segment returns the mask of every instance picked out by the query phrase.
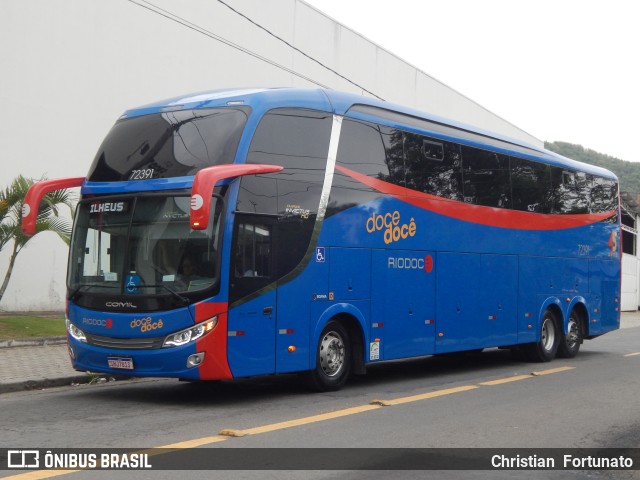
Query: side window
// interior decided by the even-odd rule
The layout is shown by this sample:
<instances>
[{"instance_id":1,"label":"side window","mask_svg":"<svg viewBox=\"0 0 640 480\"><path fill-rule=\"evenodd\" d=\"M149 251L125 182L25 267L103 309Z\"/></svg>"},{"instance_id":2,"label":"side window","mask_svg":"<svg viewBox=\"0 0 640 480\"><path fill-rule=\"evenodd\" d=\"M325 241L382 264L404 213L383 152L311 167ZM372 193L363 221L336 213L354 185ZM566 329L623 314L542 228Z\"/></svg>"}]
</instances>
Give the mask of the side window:
<instances>
[{"instance_id":1,"label":"side window","mask_svg":"<svg viewBox=\"0 0 640 480\"><path fill-rule=\"evenodd\" d=\"M582 172L576 172L575 177L575 182L574 186L576 194L576 198L573 204L571 213L579 213L584 214L590 212L590 194L593 183L593 177Z\"/></svg>"},{"instance_id":2,"label":"side window","mask_svg":"<svg viewBox=\"0 0 640 480\"><path fill-rule=\"evenodd\" d=\"M463 145L461 148L463 164L464 192L464 201L479 205L503 208L512 208L510 175L509 170L509 157L501 154Z\"/></svg>"},{"instance_id":3,"label":"side window","mask_svg":"<svg viewBox=\"0 0 640 480\"><path fill-rule=\"evenodd\" d=\"M325 173L332 122L332 114L302 109L274 109L266 114L259 123L251 143L247 157L247 163L261 163L284 166L284 171L273 174L242 178L237 210L252 213L289 214L293 211L307 211L311 214L317 214Z\"/></svg>"},{"instance_id":4,"label":"side window","mask_svg":"<svg viewBox=\"0 0 640 480\"><path fill-rule=\"evenodd\" d=\"M407 187L418 191L445 198L457 200L462 200L462 175L460 151L459 145L449 142L416 134L404 132L405 166Z\"/></svg>"},{"instance_id":5,"label":"side window","mask_svg":"<svg viewBox=\"0 0 640 480\"><path fill-rule=\"evenodd\" d=\"M403 131L396 129L384 127L382 136L386 150L386 163L388 167L388 176L380 178L387 182L405 187L407 182L405 164L406 160L405 153L405 143L406 139Z\"/></svg>"},{"instance_id":6,"label":"side window","mask_svg":"<svg viewBox=\"0 0 640 480\"><path fill-rule=\"evenodd\" d=\"M389 129L372 123L345 118L342 125L336 161L337 165L380 180L389 181L389 171L383 137L389 135ZM334 174L330 197L327 209L327 217L349 208L372 201L380 197L380 193L336 169Z\"/></svg>"},{"instance_id":7,"label":"side window","mask_svg":"<svg viewBox=\"0 0 640 480\"><path fill-rule=\"evenodd\" d=\"M237 214L234 232L234 242L233 255L231 263L230 287L230 301L235 301L268 285L273 279L273 220L262 217L253 217Z\"/></svg>"},{"instance_id":8,"label":"side window","mask_svg":"<svg viewBox=\"0 0 640 480\"><path fill-rule=\"evenodd\" d=\"M316 220L325 174L332 124L332 114L313 110L284 108L268 111L260 121L253 136L247 156L247 163L260 163L284 166L283 170L274 174L246 176L241 179L236 206L233 260L230 278L231 286L230 299L234 301L256 292L294 270L303 260L308 249Z\"/></svg>"},{"instance_id":9,"label":"side window","mask_svg":"<svg viewBox=\"0 0 640 480\"><path fill-rule=\"evenodd\" d=\"M368 122L363 122L350 119L345 119L342 126L339 146L336 160L338 164L366 175L377 178L388 177L389 171L386 161L386 154L383 139L383 130L391 130Z\"/></svg>"},{"instance_id":10,"label":"side window","mask_svg":"<svg viewBox=\"0 0 640 480\"><path fill-rule=\"evenodd\" d=\"M590 197L591 211L595 213L600 213L617 210L618 198L618 186L616 182L612 180L599 177L594 177L593 185L590 192ZM617 215L608 220L614 224L617 220Z\"/></svg>"},{"instance_id":11,"label":"side window","mask_svg":"<svg viewBox=\"0 0 640 480\"><path fill-rule=\"evenodd\" d=\"M515 157L511 157L511 173L513 204L513 209L535 213L550 213L551 207L549 195L550 185L550 166L522 158Z\"/></svg>"},{"instance_id":12,"label":"side window","mask_svg":"<svg viewBox=\"0 0 640 480\"><path fill-rule=\"evenodd\" d=\"M589 199L592 186L592 183L585 173L563 169L559 167L551 167L551 193L553 201L552 213L565 214L577 214L589 212Z\"/></svg>"}]
</instances>

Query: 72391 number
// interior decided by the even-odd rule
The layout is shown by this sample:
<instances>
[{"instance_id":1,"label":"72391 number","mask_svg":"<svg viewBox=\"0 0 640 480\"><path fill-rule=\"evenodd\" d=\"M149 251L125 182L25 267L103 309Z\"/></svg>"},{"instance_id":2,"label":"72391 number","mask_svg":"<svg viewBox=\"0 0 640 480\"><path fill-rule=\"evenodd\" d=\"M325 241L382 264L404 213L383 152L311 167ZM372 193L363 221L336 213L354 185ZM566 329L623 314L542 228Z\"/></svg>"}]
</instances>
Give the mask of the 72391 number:
<instances>
[{"instance_id":1,"label":"72391 number","mask_svg":"<svg viewBox=\"0 0 640 480\"><path fill-rule=\"evenodd\" d=\"M129 180L140 180L149 179L153 178L154 173L154 169L138 169L136 170L132 170L130 175Z\"/></svg>"}]
</instances>

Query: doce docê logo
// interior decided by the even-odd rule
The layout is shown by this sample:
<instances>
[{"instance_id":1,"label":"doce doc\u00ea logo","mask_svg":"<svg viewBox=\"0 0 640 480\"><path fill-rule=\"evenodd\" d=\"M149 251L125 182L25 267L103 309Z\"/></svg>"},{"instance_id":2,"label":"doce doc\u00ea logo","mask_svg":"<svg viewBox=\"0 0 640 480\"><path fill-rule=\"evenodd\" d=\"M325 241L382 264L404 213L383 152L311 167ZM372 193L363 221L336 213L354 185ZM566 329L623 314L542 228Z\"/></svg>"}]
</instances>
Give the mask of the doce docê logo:
<instances>
[{"instance_id":1,"label":"doce doc\u00ea logo","mask_svg":"<svg viewBox=\"0 0 640 480\"><path fill-rule=\"evenodd\" d=\"M382 214L373 213L366 221L366 229L368 233L373 233L378 231L382 231L385 244L390 244L409 237L415 236L417 227L413 217L408 223L401 223L401 216L399 211L395 211Z\"/></svg>"}]
</instances>

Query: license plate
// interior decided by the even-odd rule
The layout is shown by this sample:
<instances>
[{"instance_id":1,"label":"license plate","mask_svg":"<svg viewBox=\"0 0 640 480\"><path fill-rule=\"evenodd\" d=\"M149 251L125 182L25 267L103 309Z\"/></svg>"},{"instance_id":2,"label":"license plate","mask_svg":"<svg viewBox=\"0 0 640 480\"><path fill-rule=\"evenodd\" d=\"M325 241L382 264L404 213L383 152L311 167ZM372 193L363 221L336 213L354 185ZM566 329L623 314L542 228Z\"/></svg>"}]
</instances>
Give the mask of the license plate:
<instances>
[{"instance_id":1,"label":"license plate","mask_svg":"<svg viewBox=\"0 0 640 480\"><path fill-rule=\"evenodd\" d=\"M110 368L119 369L134 370L133 359L129 357L108 357L108 365Z\"/></svg>"}]
</instances>

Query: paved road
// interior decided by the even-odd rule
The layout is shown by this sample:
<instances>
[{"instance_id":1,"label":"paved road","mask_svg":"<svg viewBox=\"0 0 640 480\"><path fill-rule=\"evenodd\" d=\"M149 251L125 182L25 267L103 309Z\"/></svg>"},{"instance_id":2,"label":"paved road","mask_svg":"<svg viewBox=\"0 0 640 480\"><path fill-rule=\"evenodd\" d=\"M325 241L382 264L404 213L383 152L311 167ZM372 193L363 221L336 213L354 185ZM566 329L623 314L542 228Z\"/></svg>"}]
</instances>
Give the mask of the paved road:
<instances>
[{"instance_id":1,"label":"paved road","mask_svg":"<svg viewBox=\"0 0 640 480\"><path fill-rule=\"evenodd\" d=\"M434 357L408 362L397 362L371 367L368 376L356 379L339 393L309 394L290 376L201 385L167 380L145 380L5 394L0 397L1 448L121 447L202 446L213 448L288 447L404 447L449 448L453 447L540 448L640 447L639 372L640 327L617 331L584 344L578 358L533 365L513 360L508 352L492 349L474 357ZM206 474L208 478L424 478L433 472L264 472ZM636 478L633 472L604 473L566 472L502 472L439 472L436 478L610 478ZM131 473L85 472L71 474L68 478L131 478ZM175 472L136 473L135 478L175 478ZM203 472L189 472L179 476L199 479Z\"/></svg>"}]
</instances>

